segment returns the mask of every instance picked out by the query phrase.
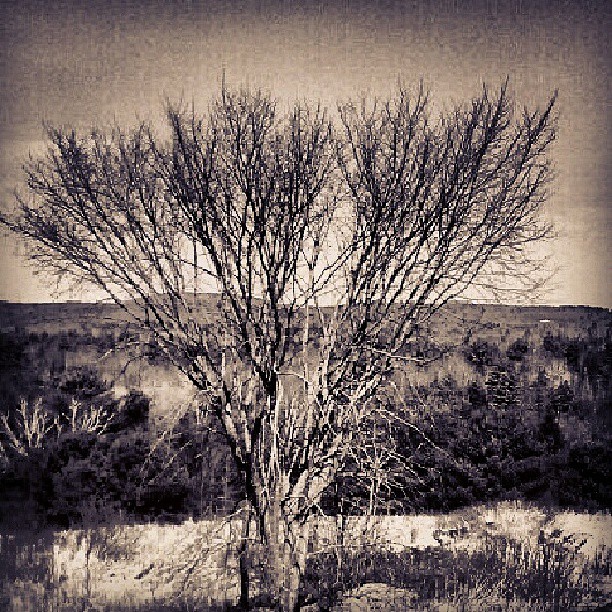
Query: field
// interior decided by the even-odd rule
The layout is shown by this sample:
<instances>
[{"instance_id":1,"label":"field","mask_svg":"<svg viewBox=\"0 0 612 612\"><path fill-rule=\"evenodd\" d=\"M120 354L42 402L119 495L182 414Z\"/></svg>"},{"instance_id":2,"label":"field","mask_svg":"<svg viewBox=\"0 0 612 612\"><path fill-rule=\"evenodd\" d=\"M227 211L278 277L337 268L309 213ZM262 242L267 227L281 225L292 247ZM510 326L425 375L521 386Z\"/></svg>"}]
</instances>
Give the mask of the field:
<instances>
[{"instance_id":1,"label":"field","mask_svg":"<svg viewBox=\"0 0 612 612\"><path fill-rule=\"evenodd\" d=\"M503 503L495 506L475 507L444 515L345 518L344 529L338 530L341 518L322 517L309 525L310 562L305 588L317 597L321 609L347 610L386 609L444 610L501 609L532 609L553 610L590 609L612 603L612 516L604 514L547 513L537 508L514 503ZM236 539L240 531L239 519L189 521L179 524L120 525L84 530L67 530L37 534L24 532L2 535L0 552L3 606L11 610L152 610L225 609L237 603L238 593Z\"/></svg>"}]
</instances>

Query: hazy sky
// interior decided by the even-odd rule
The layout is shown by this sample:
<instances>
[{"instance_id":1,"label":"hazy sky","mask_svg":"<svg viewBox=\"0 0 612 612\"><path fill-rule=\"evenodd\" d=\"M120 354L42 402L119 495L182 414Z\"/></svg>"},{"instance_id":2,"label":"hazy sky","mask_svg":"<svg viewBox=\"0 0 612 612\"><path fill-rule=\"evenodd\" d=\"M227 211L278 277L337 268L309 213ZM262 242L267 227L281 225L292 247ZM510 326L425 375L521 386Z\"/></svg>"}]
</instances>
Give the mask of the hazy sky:
<instances>
[{"instance_id":1,"label":"hazy sky","mask_svg":"<svg viewBox=\"0 0 612 612\"><path fill-rule=\"evenodd\" d=\"M559 89L560 134L553 150L556 174L547 211L561 236L551 248L560 269L545 303L612 306L609 261L612 224L612 160L610 152L610 47L612 2L493 1L345 2L29 2L2 3L0 73L0 205L5 209L13 205L12 192L20 179L20 164L30 151L40 149L44 122L81 127L104 126L116 122L127 127L142 119L160 121L164 100L182 98L204 111L209 97L219 92L223 68L230 86L263 87L282 100L298 98L318 99L334 108L337 100L369 93L382 96L393 91L399 79L409 86L422 78L440 106L476 95L483 80L497 87L507 74L520 104L543 104L555 88ZM33 275L17 252L22 248L13 237L0 237L0 298L15 301L50 301L51 289Z\"/></svg>"}]
</instances>

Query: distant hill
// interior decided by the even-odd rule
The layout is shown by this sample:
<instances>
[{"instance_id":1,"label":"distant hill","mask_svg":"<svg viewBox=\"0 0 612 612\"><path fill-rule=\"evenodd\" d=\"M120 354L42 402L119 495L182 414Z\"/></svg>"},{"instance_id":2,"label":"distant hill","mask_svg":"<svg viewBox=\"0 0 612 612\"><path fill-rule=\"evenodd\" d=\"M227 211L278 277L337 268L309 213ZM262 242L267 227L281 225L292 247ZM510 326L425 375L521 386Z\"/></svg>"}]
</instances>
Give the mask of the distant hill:
<instances>
[{"instance_id":1,"label":"distant hill","mask_svg":"<svg viewBox=\"0 0 612 612\"><path fill-rule=\"evenodd\" d=\"M435 358L429 366L420 368L406 366L398 376L410 377L410 383L428 385L433 381L452 377L460 387L473 383L484 384L492 369L503 366L513 368L526 386L532 384L542 370L551 380L568 382L577 394L609 393L610 385L608 356L612 338L612 311L600 308L564 306L560 307L543 306L529 307L451 302L419 329L406 350L418 357ZM32 384L40 386L67 371L79 367L91 367L119 389L140 388L145 392L160 394L160 378L180 384L167 367L162 375L150 359L138 361L134 349L144 340L140 329L128 321L125 312L117 305L70 302L61 304L24 304L0 303L0 391L13 401ZM200 295L192 316L212 321L220 305L219 294ZM22 379L23 390L17 389L16 379ZM155 362L162 367L164 360Z\"/></svg>"},{"instance_id":2,"label":"distant hill","mask_svg":"<svg viewBox=\"0 0 612 612\"><path fill-rule=\"evenodd\" d=\"M450 302L430 322L428 326L432 331L453 336L457 331L461 332L471 325L491 328L538 328L563 331L568 334L579 334L585 331L601 336L605 334L612 324L612 310L586 306L519 306ZM0 332L48 330L77 331L83 328L97 328L128 323L125 311L115 304L74 302L41 304L28 304L0 302ZM211 317L220 306L220 296L216 294L204 294L198 297L198 304L194 316Z\"/></svg>"}]
</instances>

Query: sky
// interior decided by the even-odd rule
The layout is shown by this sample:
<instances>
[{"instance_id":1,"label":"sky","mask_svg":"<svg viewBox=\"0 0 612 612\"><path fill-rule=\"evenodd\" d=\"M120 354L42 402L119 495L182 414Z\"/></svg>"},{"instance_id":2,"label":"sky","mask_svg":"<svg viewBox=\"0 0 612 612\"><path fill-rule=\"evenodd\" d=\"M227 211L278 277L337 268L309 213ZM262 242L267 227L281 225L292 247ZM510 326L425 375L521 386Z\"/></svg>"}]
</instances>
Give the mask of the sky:
<instances>
[{"instance_id":1,"label":"sky","mask_svg":"<svg viewBox=\"0 0 612 612\"><path fill-rule=\"evenodd\" d=\"M224 71L229 87L263 88L287 105L296 98L318 101L334 110L338 101L369 95L385 97L395 90L399 81L409 87L423 80L440 109L478 95L483 82L497 88L508 74L518 104L543 106L554 90L558 89L559 134L551 154L556 173L544 214L554 223L559 237L547 247L557 272L542 303L612 307L610 267L612 224L612 158L610 148L611 104L610 87L611 59L607 33L612 32L612 2L565 2L549 0L389 2L289 2L271 1L262 2L1 2L0 7L0 209L9 211L14 205L14 189L24 182L20 167L30 152L35 153L44 147L44 123L81 129L119 125L128 127L144 120L160 125L165 100L193 102L195 109L205 111L210 98L219 93ZM54 292L54 286L26 264L25 245L12 235L0 234L0 299L19 302L44 302L67 298ZM77 292L72 298L91 300L100 296Z\"/></svg>"}]
</instances>

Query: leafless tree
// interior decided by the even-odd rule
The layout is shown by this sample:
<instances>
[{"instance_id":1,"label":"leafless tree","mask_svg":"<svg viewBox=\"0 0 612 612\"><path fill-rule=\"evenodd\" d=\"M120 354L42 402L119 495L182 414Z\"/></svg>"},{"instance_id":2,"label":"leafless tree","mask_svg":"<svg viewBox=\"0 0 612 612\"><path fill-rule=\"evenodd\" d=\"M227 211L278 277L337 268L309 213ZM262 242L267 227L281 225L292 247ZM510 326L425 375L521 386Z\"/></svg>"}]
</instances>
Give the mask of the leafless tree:
<instances>
[{"instance_id":1,"label":"leafless tree","mask_svg":"<svg viewBox=\"0 0 612 612\"><path fill-rule=\"evenodd\" d=\"M475 283L513 267L524 247L549 235L539 216L549 177L548 147L554 136L553 97L543 110L517 113L505 85L493 96L485 88L477 98L434 121L423 89L413 97L403 90L389 102L340 106L337 129L325 109L297 104L283 117L267 94L223 91L204 119L179 107L168 109L172 143L160 143L147 124L127 133L115 128L108 136L94 130L82 138L72 131L49 128L50 148L44 157L30 160L26 168L29 191L18 198L18 212L2 219L12 230L32 240L32 258L45 268L100 286L137 321L153 333L159 347L210 401L210 408L222 430L243 483L246 507L244 543L252 533L266 550L271 589L278 609L293 610L299 606L299 581L305 566L309 516L316 512L322 495L351 459L370 466L371 502L393 449L368 444L364 423L391 424L398 416L374 398L394 368L408 359L404 347L418 324ZM248 605L248 575L246 543L241 552L242 604ZM202 314L202 292L215 292L220 297L210 313Z\"/></svg>"}]
</instances>

